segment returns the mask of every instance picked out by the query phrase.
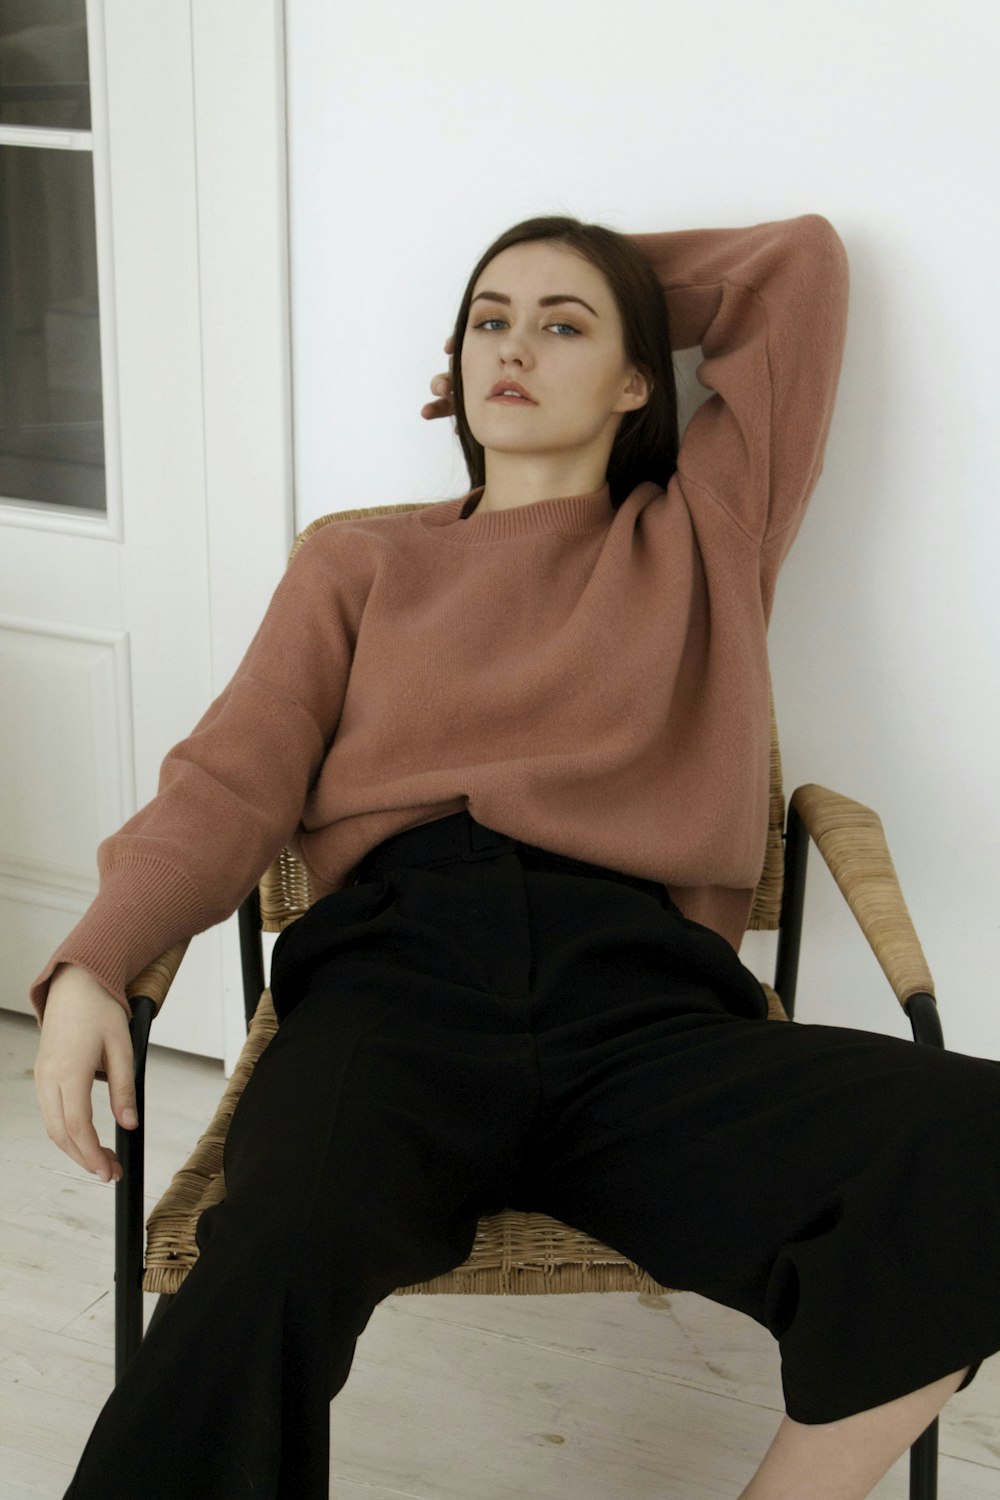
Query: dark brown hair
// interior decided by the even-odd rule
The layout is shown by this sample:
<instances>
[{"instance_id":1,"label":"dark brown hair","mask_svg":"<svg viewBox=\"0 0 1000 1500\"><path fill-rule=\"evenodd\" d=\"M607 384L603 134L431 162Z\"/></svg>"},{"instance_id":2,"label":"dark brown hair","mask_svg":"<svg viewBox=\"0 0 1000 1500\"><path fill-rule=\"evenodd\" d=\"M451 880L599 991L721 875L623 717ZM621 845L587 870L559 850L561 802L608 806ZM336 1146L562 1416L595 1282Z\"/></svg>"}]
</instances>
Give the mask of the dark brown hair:
<instances>
[{"instance_id":1,"label":"dark brown hair","mask_svg":"<svg viewBox=\"0 0 1000 1500\"><path fill-rule=\"evenodd\" d=\"M579 253L602 272L612 292L621 318L626 361L638 367L653 384L647 404L622 416L609 458L607 473L611 502L616 509L640 482L651 480L665 488L676 469L679 442L677 401L668 316L664 292L647 257L625 235L607 227L564 216L540 216L520 222L499 236L485 251L470 276L456 317L452 363L453 401L457 430L470 478L470 489L486 483L484 450L470 430L466 416L461 371L461 355L473 292L482 270L497 254L512 245L537 240L559 241Z\"/></svg>"}]
</instances>

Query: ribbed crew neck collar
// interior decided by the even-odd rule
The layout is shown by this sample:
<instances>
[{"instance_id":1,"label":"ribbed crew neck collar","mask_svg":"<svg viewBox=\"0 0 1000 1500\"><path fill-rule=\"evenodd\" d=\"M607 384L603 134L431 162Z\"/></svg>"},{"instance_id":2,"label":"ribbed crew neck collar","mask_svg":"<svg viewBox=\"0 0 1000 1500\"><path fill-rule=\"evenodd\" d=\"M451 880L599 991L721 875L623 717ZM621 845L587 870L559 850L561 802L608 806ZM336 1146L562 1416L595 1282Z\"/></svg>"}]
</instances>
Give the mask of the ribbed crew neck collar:
<instances>
[{"instance_id":1,"label":"ribbed crew neck collar","mask_svg":"<svg viewBox=\"0 0 1000 1500\"><path fill-rule=\"evenodd\" d=\"M555 497L502 510L481 512L475 509L485 489L485 485L476 488L457 498L423 507L416 515L420 524L438 529L443 539L464 544L510 540L534 534L557 532L565 534L585 533L606 527L616 514L610 499L610 485L606 482L599 490L587 494ZM472 511L463 517L463 511Z\"/></svg>"}]
</instances>

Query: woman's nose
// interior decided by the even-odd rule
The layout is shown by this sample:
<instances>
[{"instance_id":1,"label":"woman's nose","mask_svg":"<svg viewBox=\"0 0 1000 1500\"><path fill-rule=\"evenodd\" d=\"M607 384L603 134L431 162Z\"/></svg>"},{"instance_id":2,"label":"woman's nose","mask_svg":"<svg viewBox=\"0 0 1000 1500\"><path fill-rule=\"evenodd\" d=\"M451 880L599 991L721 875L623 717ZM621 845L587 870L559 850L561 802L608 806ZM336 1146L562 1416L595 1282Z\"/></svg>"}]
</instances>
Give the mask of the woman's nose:
<instances>
[{"instance_id":1,"label":"woman's nose","mask_svg":"<svg viewBox=\"0 0 1000 1500\"><path fill-rule=\"evenodd\" d=\"M512 332L508 332L500 342L500 356L506 362L517 359L523 366L530 363L530 352L524 339Z\"/></svg>"}]
</instances>

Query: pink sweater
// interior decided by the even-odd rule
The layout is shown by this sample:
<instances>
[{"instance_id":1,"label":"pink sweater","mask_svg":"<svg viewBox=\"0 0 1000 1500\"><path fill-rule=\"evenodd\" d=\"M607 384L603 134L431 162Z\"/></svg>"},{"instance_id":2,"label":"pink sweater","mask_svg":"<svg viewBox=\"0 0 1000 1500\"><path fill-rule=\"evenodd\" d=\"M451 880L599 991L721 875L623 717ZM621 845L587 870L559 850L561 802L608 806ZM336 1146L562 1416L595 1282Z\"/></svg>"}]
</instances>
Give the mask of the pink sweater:
<instances>
[{"instance_id":1,"label":"pink sweater","mask_svg":"<svg viewBox=\"0 0 1000 1500\"><path fill-rule=\"evenodd\" d=\"M99 893L30 987L40 1022L51 976L60 961L87 969L130 1012L125 985L163 950L231 916L286 843L302 855L316 898L346 886L365 851L399 831L466 808L483 824L536 845L660 881L683 913L740 946L764 860L769 795L768 626L777 576L822 469L845 340L849 276L845 247L826 217L809 214L756 225L633 235L664 285L675 349L701 346L698 380L713 391L683 432L678 471L666 485L644 481L615 512L607 488L477 515L478 490L403 513L331 523L310 536L291 561L235 674L192 731L165 755L157 795L98 847Z\"/></svg>"}]
</instances>

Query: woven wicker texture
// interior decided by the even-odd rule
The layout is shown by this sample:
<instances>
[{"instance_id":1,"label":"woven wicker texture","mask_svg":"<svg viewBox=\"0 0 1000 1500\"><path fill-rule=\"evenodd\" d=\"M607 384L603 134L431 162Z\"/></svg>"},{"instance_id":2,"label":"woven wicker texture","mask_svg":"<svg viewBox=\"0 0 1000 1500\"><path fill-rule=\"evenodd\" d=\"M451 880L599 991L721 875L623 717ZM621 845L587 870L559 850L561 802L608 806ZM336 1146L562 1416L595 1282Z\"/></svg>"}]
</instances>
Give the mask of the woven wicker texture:
<instances>
[{"instance_id":1,"label":"woven wicker texture","mask_svg":"<svg viewBox=\"0 0 1000 1500\"><path fill-rule=\"evenodd\" d=\"M153 999L158 1013L188 946L189 940L185 940L168 950L139 973L126 987L126 996L130 999L136 996L146 996Z\"/></svg>"},{"instance_id":2,"label":"woven wicker texture","mask_svg":"<svg viewBox=\"0 0 1000 1500\"><path fill-rule=\"evenodd\" d=\"M784 847L785 801L783 791L782 768L773 690L769 675L770 759L769 817L764 860L761 876L757 886L747 926L748 930L778 930L780 923L784 869Z\"/></svg>"},{"instance_id":3,"label":"woven wicker texture","mask_svg":"<svg viewBox=\"0 0 1000 1500\"><path fill-rule=\"evenodd\" d=\"M791 801L824 858L901 1004L917 992L935 993L932 977L903 897L880 819L871 808L817 784L804 784L794 791Z\"/></svg>"}]
</instances>

